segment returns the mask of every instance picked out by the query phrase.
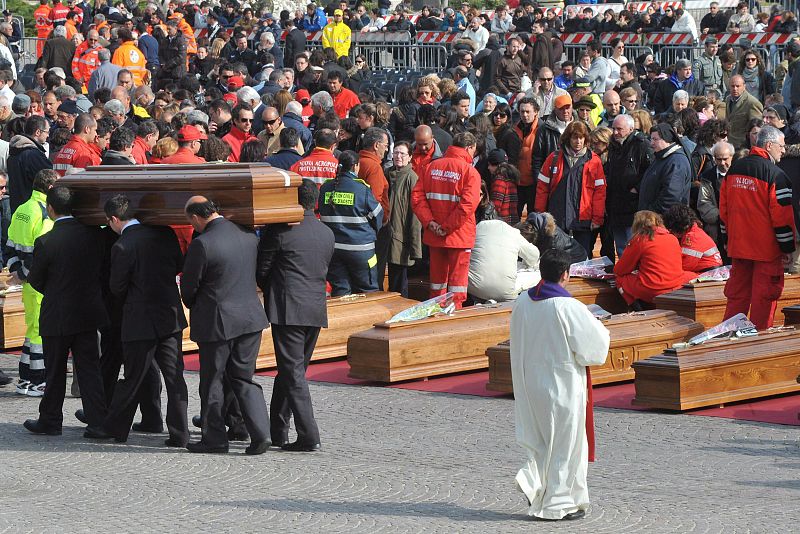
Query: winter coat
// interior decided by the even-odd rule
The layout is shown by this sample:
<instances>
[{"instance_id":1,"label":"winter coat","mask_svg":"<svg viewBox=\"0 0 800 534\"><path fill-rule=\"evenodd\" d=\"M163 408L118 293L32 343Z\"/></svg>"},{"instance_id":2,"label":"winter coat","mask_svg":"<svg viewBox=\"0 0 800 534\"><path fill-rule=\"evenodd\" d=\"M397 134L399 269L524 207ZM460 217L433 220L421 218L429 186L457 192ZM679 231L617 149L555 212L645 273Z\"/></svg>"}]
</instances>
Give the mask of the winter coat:
<instances>
[{"instance_id":1,"label":"winter coat","mask_svg":"<svg viewBox=\"0 0 800 534\"><path fill-rule=\"evenodd\" d=\"M25 135L18 135L11 138L9 145L9 156L7 161L8 191L10 198L11 214L18 207L29 199L32 193L34 176L42 169L52 169L52 164L46 155L42 145Z\"/></svg>"},{"instance_id":2,"label":"winter coat","mask_svg":"<svg viewBox=\"0 0 800 534\"><path fill-rule=\"evenodd\" d=\"M407 266L414 265L414 260L422 257L422 226L411 207L411 192L419 179L409 164L401 168L391 167L386 173L392 193L390 198L391 214L389 222L392 238L389 251L388 262L393 264Z\"/></svg>"},{"instance_id":3,"label":"winter coat","mask_svg":"<svg viewBox=\"0 0 800 534\"><path fill-rule=\"evenodd\" d=\"M638 211L639 197L639 189L641 178L653 161L655 156L647 141L641 133L635 132L628 136L621 145L613 141L609 145L607 161L605 165L605 174L607 178L606 207L606 212L610 226L631 227L635 212Z\"/></svg>"},{"instance_id":4,"label":"winter coat","mask_svg":"<svg viewBox=\"0 0 800 534\"><path fill-rule=\"evenodd\" d=\"M661 214L665 213L672 205L679 204L688 205L692 178L690 162L680 143L675 143L655 154L655 160L647 170L642 178L639 189L639 210L649 210Z\"/></svg>"}]
</instances>

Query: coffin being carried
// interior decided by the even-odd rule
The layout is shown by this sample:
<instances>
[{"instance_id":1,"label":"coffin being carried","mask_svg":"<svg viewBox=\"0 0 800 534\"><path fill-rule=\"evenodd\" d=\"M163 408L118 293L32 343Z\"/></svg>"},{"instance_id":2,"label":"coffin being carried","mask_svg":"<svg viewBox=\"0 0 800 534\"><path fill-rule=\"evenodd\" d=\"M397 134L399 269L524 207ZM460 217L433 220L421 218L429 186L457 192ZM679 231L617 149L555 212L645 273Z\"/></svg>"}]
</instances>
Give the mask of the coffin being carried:
<instances>
[{"instance_id":1,"label":"coffin being carried","mask_svg":"<svg viewBox=\"0 0 800 534\"><path fill-rule=\"evenodd\" d=\"M24 342L26 331L24 308L21 296L21 290L16 288L10 289L9 284L10 275L6 271L0 274L0 313L2 317L0 324L0 334L3 344L2 348L7 349L21 347Z\"/></svg>"},{"instance_id":2,"label":"coffin being carried","mask_svg":"<svg viewBox=\"0 0 800 534\"><path fill-rule=\"evenodd\" d=\"M82 172L59 179L59 183L68 186L76 193L73 215L85 224L103 225L107 223L103 207L108 198L120 193L127 195L131 200L137 217L143 223L161 225L185 225L184 205L191 196L203 195L215 201L220 207L221 214L230 220L242 225L254 226L272 223L300 222L304 211L298 203L297 188L301 182L300 175L263 164L252 163L242 164L218 164L147 165L143 166L92 166Z\"/></svg>"}]
</instances>

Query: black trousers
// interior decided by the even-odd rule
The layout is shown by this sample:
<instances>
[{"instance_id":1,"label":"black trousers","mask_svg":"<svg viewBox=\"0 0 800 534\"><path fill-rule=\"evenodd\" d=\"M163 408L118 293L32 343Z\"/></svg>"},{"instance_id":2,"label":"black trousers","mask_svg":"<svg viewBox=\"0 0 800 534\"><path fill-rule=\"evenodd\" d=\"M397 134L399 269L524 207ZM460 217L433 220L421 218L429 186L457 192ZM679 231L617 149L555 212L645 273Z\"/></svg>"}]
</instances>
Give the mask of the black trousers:
<instances>
[{"instance_id":1,"label":"black trousers","mask_svg":"<svg viewBox=\"0 0 800 534\"><path fill-rule=\"evenodd\" d=\"M274 382L270 408L271 413L270 424L270 431L273 444L287 442L291 416L294 417L299 442L312 445L320 442L319 432L314 416L311 398L305 374L320 332L320 327L283 325L271 324L271 331L275 349L278 373Z\"/></svg>"},{"instance_id":2,"label":"black trousers","mask_svg":"<svg viewBox=\"0 0 800 534\"><path fill-rule=\"evenodd\" d=\"M390 263L388 265L388 285L389 283L388 291L396 292L400 293L403 297L408 297L408 268L407 266Z\"/></svg>"},{"instance_id":3,"label":"black trousers","mask_svg":"<svg viewBox=\"0 0 800 534\"><path fill-rule=\"evenodd\" d=\"M74 366L80 390L83 409L90 426L101 427L106 417L107 408L99 362L100 356L98 331L88 331L66 336L43 336L43 348L46 365L46 389L39 406L40 421L49 428L61 429L63 421L63 405L66 389L67 356L72 352Z\"/></svg>"},{"instance_id":4,"label":"black trousers","mask_svg":"<svg viewBox=\"0 0 800 534\"><path fill-rule=\"evenodd\" d=\"M517 185L518 199L518 204L517 208L518 214L521 217L527 205L527 213L531 214L535 211L535 207L536 183L532 185L528 186Z\"/></svg>"},{"instance_id":5,"label":"black trousers","mask_svg":"<svg viewBox=\"0 0 800 534\"><path fill-rule=\"evenodd\" d=\"M392 239L391 227L387 224L378 231L375 246L375 252L377 259L377 263L376 267L377 273L377 286L379 291L384 291L384 278L386 274L386 270L388 259L389 251Z\"/></svg>"},{"instance_id":6,"label":"black trousers","mask_svg":"<svg viewBox=\"0 0 800 534\"><path fill-rule=\"evenodd\" d=\"M106 431L118 438L127 439L136 411L140 391L152 369L154 360L163 374L168 397L166 422L170 437L181 444L188 442L189 434L187 417L188 401L188 391L183 375L183 362L181 346L181 332L159 339L123 342L124 364L124 378L117 383L112 401L109 406L105 427Z\"/></svg>"},{"instance_id":7,"label":"black trousers","mask_svg":"<svg viewBox=\"0 0 800 534\"><path fill-rule=\"evenodd\" d=\"M229 381L231 389L240 407L245 426L253 442L262 441L268 439L269 421L266 404L261 387L252 380L262 333L260 332L245 334L234 339L218 342L199 342L200 370L200 388L202 423L202 441L209 446L223 446L228 444L227 432L225 426L225 401L223 377Z\"/></svg>"},{"instance_id":8,"label":"black trousers","mask_svg":"<svg viewBox=\"0 0 800 534\"><path fill-rule=\"evenodd\" d=\"M112 320L113 325L101 331L101 356L100 364L107 406L111 405L124 357L121 336L120 325ZM162 425L161 404L161 377L157 366L154 361L148 369L136 395L136 400L142 415L142 423L149 427L156 427Z\"/></svg>"}]
</instances>

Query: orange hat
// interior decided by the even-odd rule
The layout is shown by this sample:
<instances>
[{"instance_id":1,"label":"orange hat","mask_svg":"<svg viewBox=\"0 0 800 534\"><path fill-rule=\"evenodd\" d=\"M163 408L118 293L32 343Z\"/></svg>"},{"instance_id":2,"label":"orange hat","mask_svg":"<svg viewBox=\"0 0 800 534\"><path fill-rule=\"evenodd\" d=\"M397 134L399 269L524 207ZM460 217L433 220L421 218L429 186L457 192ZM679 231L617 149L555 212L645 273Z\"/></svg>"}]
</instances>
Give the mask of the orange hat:
<instances>
[{"instance_id":1,"label":"orange hat","mask_svg":"<svg viewBox=\"0 0 800 534\"><path fill-rule=\"evenodd\" d=\"M571 106L573 102L571 97L569 94L565 94L559 96L555 98L554 104L554 108L559 109L566 106Z\"/></svg>"},{"instance_id":2,"label":"orange hat","mask_svg":"<svg viewBox=\"0 0 800 534\"><path fill-rule=\"evenodd\" d=\"M235 93L228 93L223 96L223 100L230 103L232 107L238 104L238 99Z\"/></svg>"},{"instance_id":3,"label":"orange hat","mask_svg":"<svg viewBox=\"0 0 800 534\"><path fill-rule=\"evenodd\" d=\"M199 140L203 140L208 139L206 135L196 127L192 125L184 125L179 131L177 135L177 140L180 142L185 142Z\"/></svg>"},{"instance_id":4,"label":"orange hat","mask_svg":"<svg viewBox=\"0 0 800 534\"><path fill-rule=\"evenodd\" d=\"M302 104L305 105L304 101L309 102L311 100L309 91L305 89L300 89L296 91L295 96L296 100Z\"/></svg>"}]
</instances>

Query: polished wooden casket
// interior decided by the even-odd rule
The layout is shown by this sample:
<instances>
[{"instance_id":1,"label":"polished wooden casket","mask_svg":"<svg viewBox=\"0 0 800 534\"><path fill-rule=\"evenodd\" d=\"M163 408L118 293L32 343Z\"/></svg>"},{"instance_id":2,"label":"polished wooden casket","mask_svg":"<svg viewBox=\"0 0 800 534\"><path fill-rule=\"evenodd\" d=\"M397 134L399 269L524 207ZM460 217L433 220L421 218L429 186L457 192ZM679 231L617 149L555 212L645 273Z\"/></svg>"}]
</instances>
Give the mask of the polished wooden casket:
<instances>
[{"instance_id":1,"label":"polished wooden casket","mask_svg":"<svg viewBox=\"0 0 800 534\"><path fill-rule=\"evenodd\" d=\"M92 166L83 171L60 179L59 184L67 185L76 192L74 216L86 224L103 225L107 223L103 208L106 201L115 194L124 193L131 199L138 219L143 223L163 225L187 225L184 213L184 205L192 195L204 195L219 204L221 214L230 220L243 225L258 225L283 222L299 222L303 216L303 209L298 205L297 188L301 182L300 175L263 164L252 163L242 164L225 163L221 164L200 164L121 166Z\"/></svg>"},{"instance_id":2,"label":"polished wooden casket","mask_svg":"<svg viewBox=\"0 0 800 534\"><path fill-rule=\"evenodd\" d=\"M488 347L508 338L511 312L513 303L509 302L488 306L475 306L456 311L451 315L441 315L411 322L386 324L378 323L373 328L351 335L347 345L347 356L350 369L349 377L389 383L486 368L488 364L485 352Z\"/></svg>"},{"instance_id":3,"label":"polished wooden casket","mask_svg":"<svg viewBox=\"0 0 800 534\"><path fill-rule=\"evenodd\" d=\"M8 292L4 291L0 297L0 314L2 314L2 321L0 321L0 339L2 339L3 349L9 349L21 347L25 340L26 329L21 291L16 291ZM0 272L0 290L8 289L10 276L9 272Z\"/></svg>"},{"instance_id":4,"label":"polished wooden casket","mask_svg":"<svg viewBox=\"0 0 800 534\"><path fill-rule=\"evenodd\" d=\"M779 394L800 391L797 378L800 373L800 331L791 330L771 333L762 332L757 336L731 340L713 341L691 347L666 350L661 354L634 363L636 395L632 404L653 408L680 411Z\"/></svg>"},{"instance_id":5,"label":"polished wooden casket","mask_svg":"<svg viewBox=\"0 0 800 534\"><path fill-rule=\"evenodd\" d=\"M625 313L628 309L624 300L616 288L613 288L607 281L595 279L576 277L571 276L566 288L574 298L585 304L596 304L607 311L613 314Z\"/></svg>"},{"instance_id":6,"label":"polished wooden casket","mask_svg":"<svg viewBox=\"0 0 800 534\"><path fill-rule=\"evenodd\" d=\"M635 362L661 352L675 343L684 342L703 331L702 325L689 319L682 317L671 311L657 310L615 315L603 322L610 332L610 347L607 359L603 365L591 367L592 383L596 385L631 380L635 377L631 365ZM509 393L513 393L509 342L505 341L489 348L486 353L489 360L489 380L486 389Z\"/></svg>"},{"instance_id":7,"label":"polished wooden casket","mask_svg":"<svg viewBox=\"0 0 800 534\"><path fill-rule=\"evenodd\" d=\"M715 326L723 321L727 299L724 295L725 282L702 282L693 284L687 284L677 290L658 296L654 299L655 308L672 310L683 316L699 322L707 328ZM781 308L800 302L800 274L785 275L784 289L778 303L774 319L774 324L779 325L784 322L784 315Z\"/></svg>"},{"instance_id":8,"label":"polished wooden casket","mask_svg":"<svg viewBox=\"0 0 800 534\"><path fill-rule=\"evenodd\" d=\"M791 325L796 325L800 324L800 304L796 304L789 306L785 307L780 310L784 317L784 325L788 326Z\"/></svg>"},{"instance_id":9,"label":"polished wooden casket","mask_svg":"<svg viewBox=\"0 0 800 534\"><path fill-rule=\"evenodd\" d=\"M371 293L331 298L327 301L328 321L328 328L322 328L311 361L317 361L335 358L342 358L346 356L348 339L351 335L369 328L377 321L386 321L397 313L419 303L402 297L398 292L373 292ZM256 365L257 369L276 368L276 357L270 330L265 330L263 336Z\"/></svg>"}]
</instances>

